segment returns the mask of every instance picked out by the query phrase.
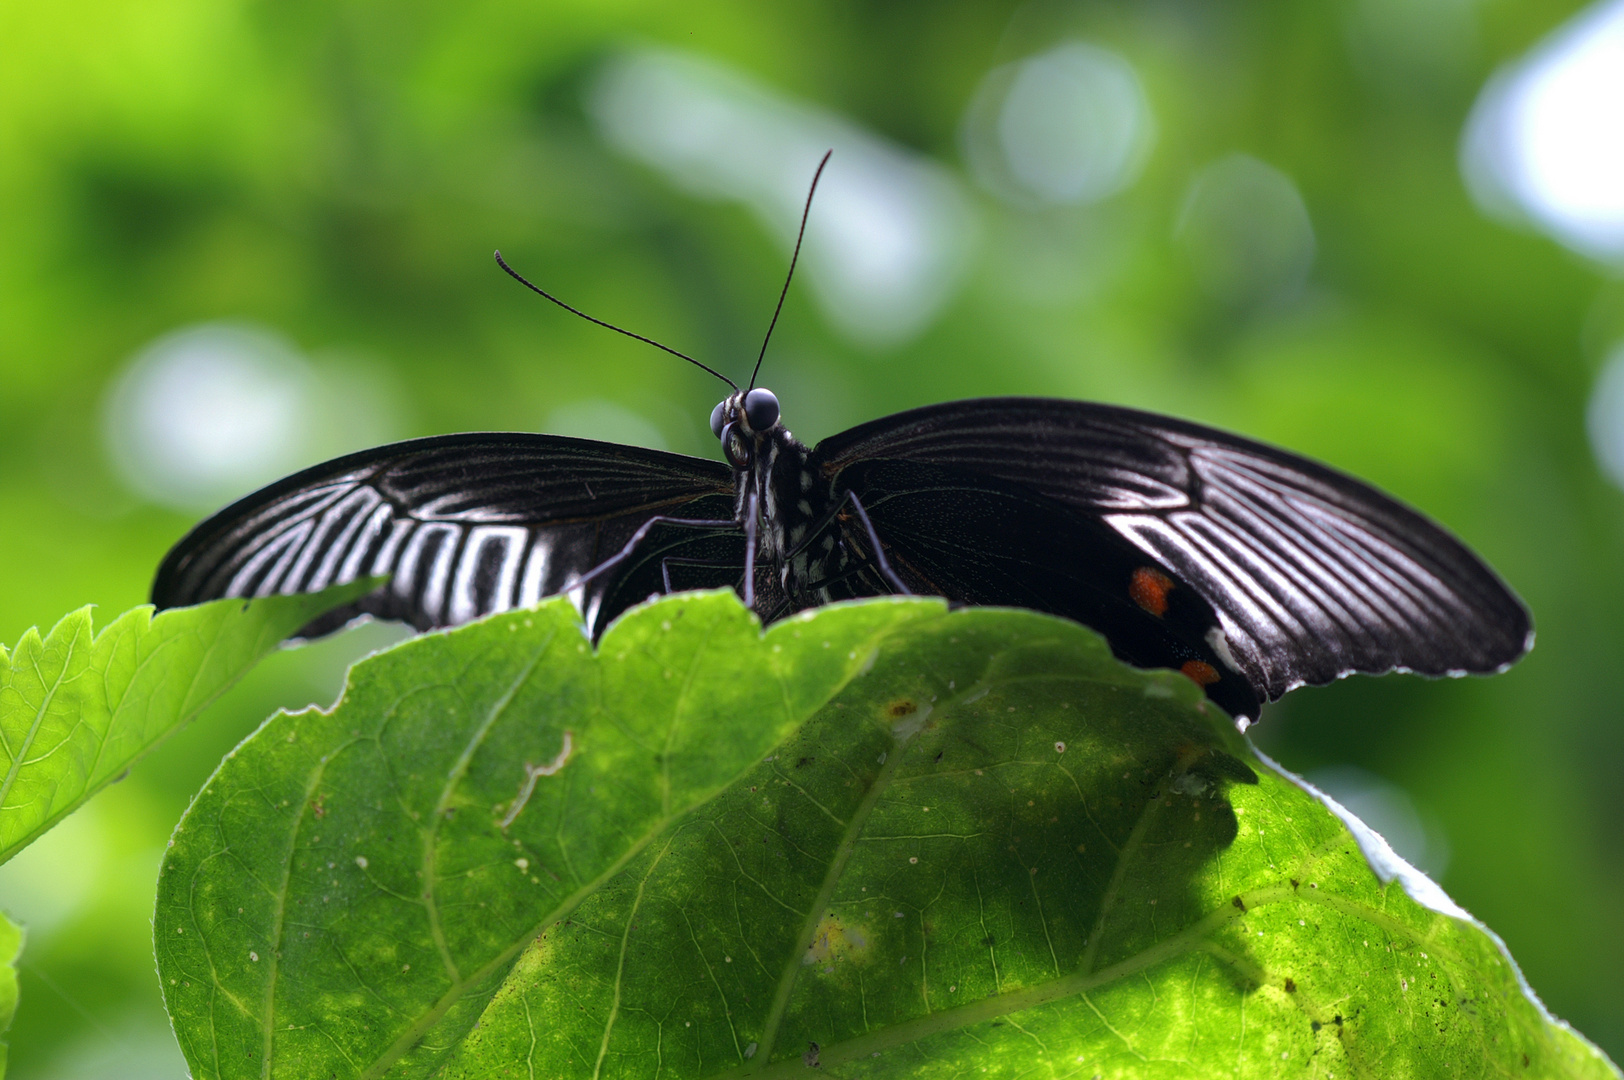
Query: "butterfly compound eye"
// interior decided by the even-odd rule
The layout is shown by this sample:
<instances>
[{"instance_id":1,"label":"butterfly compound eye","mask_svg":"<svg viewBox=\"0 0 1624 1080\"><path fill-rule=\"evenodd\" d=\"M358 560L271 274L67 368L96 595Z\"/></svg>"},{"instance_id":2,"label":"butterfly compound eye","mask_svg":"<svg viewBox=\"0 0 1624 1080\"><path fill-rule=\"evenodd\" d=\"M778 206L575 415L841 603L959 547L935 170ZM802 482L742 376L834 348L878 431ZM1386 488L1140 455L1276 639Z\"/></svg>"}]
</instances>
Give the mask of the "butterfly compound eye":
<instances>
[{"instance_id":1,"label":"butterfly compound eye","mask_svg":"<svg viewBox=\"0 0 1624 1080\"><path fill-rule=\"evenodd\" d=\"M716 405L711 414L710 425L714 436L720 438L726 417L726 408L727 402L725 399Z\"/></svg>"},{"instance_id":2,"label":"butterfly compound eye","mask_svg":"<svg viewBox=\"0 0 1624 1080\"><path fill-rule=\"evenodd\" d=\"M771 428L778 420L780 413L779 401L772 392L764 388L755 388L746 395L744 403L744 411L750 427L753 431L760 432Z\"/></svg>"}]
</instances>

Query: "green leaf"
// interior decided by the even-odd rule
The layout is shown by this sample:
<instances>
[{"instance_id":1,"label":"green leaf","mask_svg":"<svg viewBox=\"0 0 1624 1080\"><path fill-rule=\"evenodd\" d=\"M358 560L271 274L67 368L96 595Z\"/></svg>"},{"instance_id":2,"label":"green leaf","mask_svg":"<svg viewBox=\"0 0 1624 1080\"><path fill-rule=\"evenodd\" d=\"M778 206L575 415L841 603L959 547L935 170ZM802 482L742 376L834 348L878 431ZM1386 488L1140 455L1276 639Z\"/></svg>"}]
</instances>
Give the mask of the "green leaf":
<instances>
[{"instance_id":1,"label":"green leaf","mask_svg":"<svg viewBox=\"0 0 1624 1080\"><path fill-rule=\"evenodd\" d=\"M154 614L149 605L127 611L95 635L89 606L63 617L44 638L31 628L10 653L0 645L0 863L9 859L103 787L121 776L134 762L201 711L281 641L316 616L377 586L371 578L316 594L250 601L226 600Z\"/></svg>"},{"instance_id":2,"label":"green leaf","mask_svg":"<svg viewBox=\"0 0 1624 1080\"><path fill-rule=\"evenodd\" d=\"M8 1031L16 1010L19 995L16 967L16 960L20 957L24 940L23 930L4 916L0 914L0 1037ZM0 1079L4 1076L7 1067L8 1049L6 1042L0 1038Z\"/></svg>"},{"instance_id":3,"label":"green leaf","mask_svg":"<svg viewBox=\"0 0 1624 1080\"><path fill-rule=\"evenodd\" d=\"M1032 613L902 600L828 608L759 633L735 599L676 597L630 613L593 656L562 603L419 641L357 667L336 711L275 717L221 767L178 831L161 876L156 927L161 976L181 1043L197 1077L777 1076L816 1066L842 1078L936 1075L1265 1076L1312 1066L1312 1075L1618 1076L1609 1061L1539 1007L1496 938L1298 782L1269 764L1181 675L1125 668L1090 630Z\"/></svg>"},{"instance_id":4,"label":"green leaf","mask_svg":"<svg viewBox=\"0 0 1624 1080\"><path fill-rule=\"evenodd\" d=\"M420 1074L473 1024L523 946L606 884L669 828L745 773L865 667L878 639L898 625L939 616L939 602L890 602L829 610L815 626L791 619L765 634L731 594L680 597L634 611L610 629L594 654L567 600L492 618L449 634L424 635L356 666L344 698L331 714L313 710L274 717L221 765L178 828L160 874L155 932L162 984L178 1036L196 1076L372 1076L390 1068Z\"/></svg>"}]
</instances>

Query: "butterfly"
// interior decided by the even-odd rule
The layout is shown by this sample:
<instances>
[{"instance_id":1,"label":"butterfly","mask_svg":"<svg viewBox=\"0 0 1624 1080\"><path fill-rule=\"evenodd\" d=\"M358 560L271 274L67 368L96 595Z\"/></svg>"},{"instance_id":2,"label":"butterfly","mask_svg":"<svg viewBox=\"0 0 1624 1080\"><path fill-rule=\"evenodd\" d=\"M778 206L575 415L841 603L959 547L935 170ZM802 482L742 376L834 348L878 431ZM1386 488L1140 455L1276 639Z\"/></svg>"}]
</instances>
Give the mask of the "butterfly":
<instances>
[{"instance_id":1,"label":"butterfly","mask_svg":"<svg viewBox=\"0 0 1624 1080\"><path fill-rule=\"evenodd\" d=\"M574 600L594 641L629 606L678 590L733 587L764 623L835 601L891 594L940 596L958 604L1018 606L1073 619L1102 632L1116 657L1139 667L1179 669L1243 725L1293 687L1400 669L1431 676L1500 672L1532 647L1532 619L1520 600L1480 559L1442 527L1362 481L1292 453L1194 423L1111 405L1044 398L987 398L932 405L870 421L807 448L785 428L778 398L763 386L740 387L692 357L579 312L515 273L497 253L499 265L525 285L576 314L687 359L733 387L710 416L725 462L545 433L471 433L411 440L350 454L292 475L231 505L192 529L162 560L151 595L160 609L217 599L309 592L372 575L389 575L386 585L302 628L299 637L321 636L362 615L404 621L421 630L453 626L564 593Z\"/></svg>"}]
</instances>

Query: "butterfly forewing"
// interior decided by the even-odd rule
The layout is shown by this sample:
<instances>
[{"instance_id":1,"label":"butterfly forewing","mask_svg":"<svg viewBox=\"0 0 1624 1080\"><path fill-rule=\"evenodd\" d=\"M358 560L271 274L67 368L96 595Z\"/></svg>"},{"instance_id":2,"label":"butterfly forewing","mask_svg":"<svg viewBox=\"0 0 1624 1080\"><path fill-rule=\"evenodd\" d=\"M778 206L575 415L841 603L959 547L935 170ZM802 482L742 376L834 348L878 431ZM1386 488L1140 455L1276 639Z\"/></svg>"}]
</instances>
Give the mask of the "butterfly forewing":
<instances>
[{"instance_id":1,"label":"butterfly forewing","mask_svg":"<svg viewBox=\"0 0 1624 1080\"><path fill-rule=\"evenodd\" d=\"M733 513L733 474L721 463L626 446L543 435L471 434L410 441L359 453L298 473L229 507L194 529L164 560L153 587L153 602L164 608L227 596L251 597L312 591L371 575L390 575L390 583L305 629L307 637L331 630L361 613L406 621L421 629L458 624L561 592L620 548L654 515L728 519ZM576 598L595 633L623 608L661 590L657 573L652 588L633 596L650 576L643 573L603 575L584 585ZM697 544L706 561L718 561L718 551L690 531L667 542L673 553ZM716 570L707 584L736 584L743 554L729 577Z\"/></svg>"},{"instance_id":2,"label":"butterfly forewing","mask_svg":"<svg viewBox=\"0 0 1624 1080\"><path fill-rule=\"evenodd\" d=\"M1528 612L1492 571L1442 528L1362 482L1280 450L1193 424L1112 406L1044 399L984 399L933 406L877 420L828 439L813 452L812 463L836 487L848 469L885 458L941 466L1011 484L1102 521L1199 592L1215 611L1235 661L1261 695L1273 700L1298 684L1322 684L1349 673L1405 669L1433 675L1500 670L1527 650L1531 629ZM1062 567L1032 568L1037 577Z\"/></svg>"}]
</instances>

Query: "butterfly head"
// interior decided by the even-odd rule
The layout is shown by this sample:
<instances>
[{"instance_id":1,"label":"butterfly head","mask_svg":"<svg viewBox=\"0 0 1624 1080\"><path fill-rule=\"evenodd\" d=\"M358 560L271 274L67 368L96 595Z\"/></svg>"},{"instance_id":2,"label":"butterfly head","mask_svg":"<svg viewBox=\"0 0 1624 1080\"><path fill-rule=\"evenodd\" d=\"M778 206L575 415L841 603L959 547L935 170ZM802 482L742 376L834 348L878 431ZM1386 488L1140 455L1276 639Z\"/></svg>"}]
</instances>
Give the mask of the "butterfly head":
<instances>
[{"instance_id":1,"label":"butterfly head","mask_svg":"<svg viewBox=\"0 0 1624 1080\"><path fill-rule=\"evenodd\" d=\"M711 429L720 441L725 455L734 468L748 468L755 458L757 449L779 425L780 411L778 399L770 390L759 387L737 392L717 404L711 415Z\"/></svg>"}]
</instances>

